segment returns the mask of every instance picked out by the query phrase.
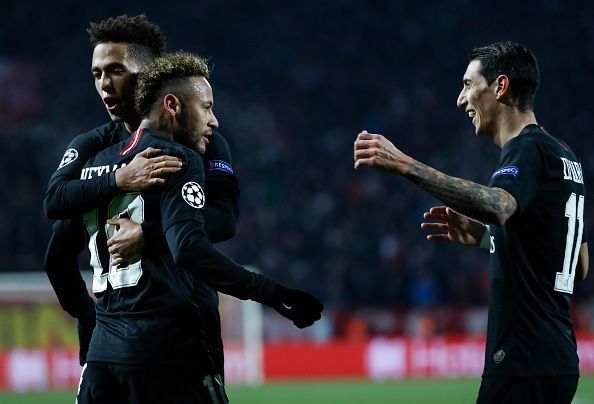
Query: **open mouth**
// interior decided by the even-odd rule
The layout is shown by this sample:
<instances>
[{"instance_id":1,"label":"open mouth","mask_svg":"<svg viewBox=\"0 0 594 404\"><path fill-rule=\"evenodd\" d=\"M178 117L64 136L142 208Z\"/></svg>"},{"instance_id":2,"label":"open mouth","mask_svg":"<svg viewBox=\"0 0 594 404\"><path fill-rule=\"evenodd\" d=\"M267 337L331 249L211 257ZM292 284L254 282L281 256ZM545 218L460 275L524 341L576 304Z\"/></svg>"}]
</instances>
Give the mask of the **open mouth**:
<instances>
[{"instance_id":1,"label":"open mouth","mask_svg":"<svg viewBox=\"0 0 594 404\"><path fill-rule=\"evenodd\" d=\"M108 111L111 111L115 109L119 104L118 99L117 99L113 97L107 97L103 99L103 101Z\"/></svg>"}]
</instances>

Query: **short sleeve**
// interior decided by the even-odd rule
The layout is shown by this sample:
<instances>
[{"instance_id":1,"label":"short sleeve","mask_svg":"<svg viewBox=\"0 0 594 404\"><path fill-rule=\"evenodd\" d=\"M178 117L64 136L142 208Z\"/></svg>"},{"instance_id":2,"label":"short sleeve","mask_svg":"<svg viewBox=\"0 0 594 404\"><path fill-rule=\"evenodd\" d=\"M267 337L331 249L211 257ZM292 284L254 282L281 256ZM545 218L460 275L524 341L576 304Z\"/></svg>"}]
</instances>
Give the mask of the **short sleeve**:
<instances>
[{"instance_id":1,"label":"short sleeve","mask_svg":"<svg viewBox=\"0 0 594 404\"><path fill-rule=\"evenodd\" d=\"M202 158L196 153L189 153L185 156L185 161L184 168L173 175L167 182L161 198L161 212L164 234L173 225L180 222L191 220L199 222L202 228L204 223L203 214L203 210L206 204L206 195L204 191L204 171ZM165 151L163 153L171 154Z\"/></svg>"},{"instance_id":2,"label":"short sleeve","mask_svg":"<svg viewBox=\"0 0 594 404\"><path fill-rule=\"evenodd\" d=\"M498 167L493 174L489 186L495 188L500 188L505 190L511 194L516 200L518 206L517 212L522 213L533 200L542 180L544 167L542 156L538 147L534 142L529 139L524 139L520 136L509 141L502 150Z\"/></svg>"}]
</instances>

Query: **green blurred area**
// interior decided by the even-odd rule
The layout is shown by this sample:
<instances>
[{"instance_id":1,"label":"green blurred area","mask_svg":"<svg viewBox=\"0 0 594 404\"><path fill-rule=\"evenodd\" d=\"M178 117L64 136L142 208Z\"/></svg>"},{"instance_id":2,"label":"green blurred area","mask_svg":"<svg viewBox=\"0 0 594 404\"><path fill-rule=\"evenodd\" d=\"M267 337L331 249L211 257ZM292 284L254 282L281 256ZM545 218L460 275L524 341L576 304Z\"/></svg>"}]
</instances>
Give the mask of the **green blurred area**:
<instances>
[{"instance_id":1,"label":"green blurred area","mask_svg":"<svg viewBox=\"0 0 594 404\"><path fill-rule=\"evenodd\" d=\"M279 403L288 404L300 404L304 403L313 404L384 404L403 403L430 404L434 403L447 404L474 403L480 382L477 378L468 380L412 380L393 382L346 381L294 383L280 383L268 384L258 387L232 386L227 389L231 404L275 404ZM74 391L67 392L15 394L0 393L0 403L7 404L61 404L74 402ZM574 402L580 404L594 403L594 376L587 376L581 378Z\"/></svg>"}]
</instances>

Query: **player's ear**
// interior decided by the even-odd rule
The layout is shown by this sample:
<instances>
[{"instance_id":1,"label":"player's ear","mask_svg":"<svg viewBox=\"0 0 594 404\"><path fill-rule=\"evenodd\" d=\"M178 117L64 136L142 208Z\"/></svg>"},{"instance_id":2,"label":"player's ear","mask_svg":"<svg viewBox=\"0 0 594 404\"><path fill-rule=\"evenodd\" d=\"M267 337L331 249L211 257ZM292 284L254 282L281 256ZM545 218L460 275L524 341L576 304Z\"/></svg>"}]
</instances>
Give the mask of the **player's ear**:
<instances>
[{"instance_id":1,"label":"player's ear","mask_svg":"<svg viewBox=\"0 0 594 404\"><path fill-rule=\"evenodd\" d=\"M511 96L510 80L509 80L508 76L504 75L499 75L495 80L495 93L497 100L502 100L503 98Z\"/></svg>"},{"instance_id":2,"label":"player's ear","mask_svg":"<svg viewBox=\"0 0 594 404\"><path fill-rule=\"evenodd\" d=\"M180 110L180 102L178 98L173 94L169 93L170 94L166 94L163 98L163 107L166 113L172 118L179 114Z\"/></svg>"}]
</instances>

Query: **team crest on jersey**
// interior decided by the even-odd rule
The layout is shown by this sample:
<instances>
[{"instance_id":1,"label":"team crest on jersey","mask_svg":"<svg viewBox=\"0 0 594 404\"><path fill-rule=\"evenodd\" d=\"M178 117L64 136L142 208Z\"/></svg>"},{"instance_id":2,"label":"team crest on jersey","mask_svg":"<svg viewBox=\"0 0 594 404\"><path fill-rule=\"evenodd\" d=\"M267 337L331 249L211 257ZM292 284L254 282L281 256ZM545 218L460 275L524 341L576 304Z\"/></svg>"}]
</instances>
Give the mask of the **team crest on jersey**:
<instances>
[{"instance_id":1,"label":"team crest on jersey","mask_svg":"<svg viewBox=\"0 0 594 404\"><path fill-rule=\"evenodd\" d=\"M198 183L194 182L187 182L182 188L182 196L185 202L192 207L198 209L202 208L205 204L205 196L204 192L202 188Z\"/></svg>"},{"instance_id":2,"label":"team crest on jersey","mask_svg":"<svg viewBox=\"0 0 594 404\"><path fill-rule=\"evenodd\" d=\"M514 166L508 166L500 168L493 173L492 177L495 177L501 175L512 175L515 177L518 175L519 171L518 167Z\"/></svg>"},{"instance_id":3,"label":"team crest on jersey","mask_svg":"<svg viewBox=\"0 0 594 404\"><path fill-rule=\"evenodd\" d=\"M493 359L495 363L499 364L500 363L504 360L506 355L504 350L499 350L493 355Z\"/></svg>"},{"instance_id":4,"label":"team crest on jersey","mask_svg":"<svg viewBox=\"0 0 594 404\"><path fill-rule=\"evenodd\" d=\"M66 151L59 165L58 169L60 169L76 160L78 156L78 151L75 149L71 148L67 150Z\"/></svg>"}]
</instances>

